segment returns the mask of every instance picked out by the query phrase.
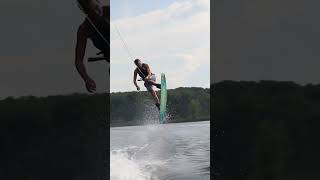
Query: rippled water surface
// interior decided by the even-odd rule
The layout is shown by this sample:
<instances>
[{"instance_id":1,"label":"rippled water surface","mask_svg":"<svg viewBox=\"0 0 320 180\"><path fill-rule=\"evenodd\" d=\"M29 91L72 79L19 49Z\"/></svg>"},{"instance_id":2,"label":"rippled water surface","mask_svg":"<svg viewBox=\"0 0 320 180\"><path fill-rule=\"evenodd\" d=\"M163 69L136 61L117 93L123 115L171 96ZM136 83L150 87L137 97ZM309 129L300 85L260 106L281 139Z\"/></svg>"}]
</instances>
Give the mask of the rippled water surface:
<instances>
[{"instance_id":1,"label":"rippled water surface","mask_svg":"<svg viewBox=\"0 0 320 180\"><path fill-rule=\"evenodd\" d=\"M210 179L210 125L209 121L201 121L203 122L180 123L176 123L160 125L156 125L134 126L111 128L111 141L110 162L111 172L110 176L112 180L144 180L148 179L161 180L203 180Z\"/></svg>"}]
</instances>

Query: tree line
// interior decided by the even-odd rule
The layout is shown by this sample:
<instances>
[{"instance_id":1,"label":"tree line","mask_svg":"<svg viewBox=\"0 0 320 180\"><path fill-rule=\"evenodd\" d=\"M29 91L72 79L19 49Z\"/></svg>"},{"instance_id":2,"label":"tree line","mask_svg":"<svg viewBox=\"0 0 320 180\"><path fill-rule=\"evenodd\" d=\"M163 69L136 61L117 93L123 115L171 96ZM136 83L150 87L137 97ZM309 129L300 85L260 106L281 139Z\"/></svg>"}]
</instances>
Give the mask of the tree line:
<instances>
[{"instance_id":1,"label":"tree line","mask_svg":"<svg viewBox=\"0 0 320 180\"><path fill-rule=\"evenodd\" d=\"M95 94L91 95L85 94L80 94L62 95L43 97L26 96L17 98L9 97L0 101L0 115L3 122L11 122L23 120L55 124L59 122L78 121L80 122L88 120L99 119L104 119L110 122L111 126L115 125L119 126L124 125L135 125L140 124L142 119L147 121L146 117L153 119L158 119L158 112L152 98L148 92L123 92L111 93L110 97L105 94ZM209 120L210 116L210 90L202 88L178 88L168 90L167 108L168 122L183 122L190 121ZM109 109L111 110L109 118Z\"/></svg>"},{"instance_id":2,"label":"tree line","mask_svg":"<svg viewBox=\"0 0 320 180\"><path fill-rule=\"evenodd\" d=\"M105 179L109 176L105 170L105 162L108 162L109 156L108 148L109 146L109 130L106 118L109 111L107 105L108 95L85 95L75 94L66 96L32 97L32 96L16 98L10 97L0 101L0 140L1 144L0 153L0 179L10 179L14 180L25 179L42 180L40 179L55 180L57 179L66 180L78 179L80 176L84 179Z\"/></svg>"},{"instance_id":3,"label":"tree line","mask_svg":"<svg viewBox=\"0 0 320 180\"><path fill-rule=\"evenodd\" d=\"M318 142L320 122L320 85L309 84L305 85L300 85L293 82L261 81L259 82L233 81L225 81L211 85L212 98L214 105L211 112L214 124L212 133L213 151L213 170L218 179L241 179L245 180L258 179L320 179L320 174L316 168L320 160L320 146Z\"/></svg>"},{"instance_id":4,"label":"tree line","mask_svg":"<svg viewBox=\"0 0 320 180\"><path fill-rule=\"evenodd\" d=\"M134 125L138 124L154 122L158 122L158 111L153 100L151 96L148 92L124 92L122 93L112 93L110 102L111 108L111 125ZM185 122L189 121L210 120L210 90L201 88L178 88L176 89L168 90L167 99L167 122Z\"/></svg>"}]
</instances>

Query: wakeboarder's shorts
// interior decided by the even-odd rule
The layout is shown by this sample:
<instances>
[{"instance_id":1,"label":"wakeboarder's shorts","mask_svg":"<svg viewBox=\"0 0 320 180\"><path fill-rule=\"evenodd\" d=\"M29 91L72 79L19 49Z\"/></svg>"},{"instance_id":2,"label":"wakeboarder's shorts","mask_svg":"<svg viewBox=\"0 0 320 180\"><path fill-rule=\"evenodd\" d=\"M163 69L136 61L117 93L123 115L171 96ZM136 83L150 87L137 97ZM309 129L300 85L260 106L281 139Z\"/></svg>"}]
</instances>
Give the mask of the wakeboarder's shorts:
<instances>
[{"instance_id":1,"label":"wakeboarder's shorts","mask_svg":"<svg viewBox=\"0 0 320 180\"><path fill-rule=\"evenodd\" d=\"M149 92L153 91L153 86L155 86L151 84L146 81L145 81L144 85ZM153 74L150 76L150 80L154 81L155 82L156 82L156 78L155 74Z\"/></svg>"}]
</instances>

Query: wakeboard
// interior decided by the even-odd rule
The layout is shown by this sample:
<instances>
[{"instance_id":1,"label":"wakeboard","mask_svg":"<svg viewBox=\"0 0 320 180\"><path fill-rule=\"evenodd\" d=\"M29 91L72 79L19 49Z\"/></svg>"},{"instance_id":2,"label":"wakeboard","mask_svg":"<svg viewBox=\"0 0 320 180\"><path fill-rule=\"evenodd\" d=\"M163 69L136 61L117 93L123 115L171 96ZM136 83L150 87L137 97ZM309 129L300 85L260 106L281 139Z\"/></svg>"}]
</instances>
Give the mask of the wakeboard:
<instances>
[{"instance_id":1,"label":"wakeboard","mask_svg":"<svg viewBox=\"0 0 320 180\"><path fill-rule=\"evenodd\" d=\"M166 116L166 112L167 98L167 91L166 82L166 78L164 73L161 73L161 85L160 96L161 94L160 101L160 109L159 114L160 112L159 117L160 117L159 120L160 124L163 124L165 120Z\"/></svg>"}]
</instances>

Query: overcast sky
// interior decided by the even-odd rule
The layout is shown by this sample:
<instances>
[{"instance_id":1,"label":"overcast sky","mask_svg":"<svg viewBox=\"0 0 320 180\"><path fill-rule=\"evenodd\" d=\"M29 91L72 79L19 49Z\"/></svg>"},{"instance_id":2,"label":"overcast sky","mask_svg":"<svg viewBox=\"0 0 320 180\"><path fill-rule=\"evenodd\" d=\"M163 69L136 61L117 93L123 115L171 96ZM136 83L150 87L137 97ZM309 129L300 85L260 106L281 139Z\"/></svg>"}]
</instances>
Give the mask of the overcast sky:
<instances>
[{"instance_id":1,"label":"overcast sky","mask_svg":"<svg viewBox=\"0 0 320 180\"><path fill-rule=\"evenodd\" d=\"M22 96L29 95L42 96L62 94L67 94L77 92L85 92L85 88L82 81L79 77L74 66L74 52L76 37L76 32L79 24L83 21L84 17L74 1L57 0L53 1L45 0L33 0L29 1L21 0L0 0L0 19L2 24L0 30L0 80L1 84L0 91L0 99L9 96ZM96 81L98 85L98 92L102 92L106 90L107 84L106 80L108 74L106 62L97 62L99 63L89 64L89 72ZM94 55L97 51L89 41L87 57Z\"/></svg>"},{"instance_id":2,"label":"overcast sky","mask_svg":"<svg viewBox=\"0 0 320 180\"><path fill-rule=\"evenodd\" d=\"M168 89L172 89L178 87L209 87L210 83L210 0L164 0L160 1L140 0L131 1L127 0L111 0L111 82L110 87L112 92L123 91L134 91L135 88L132 82L133 71L135 67L133 63L134 58L139 58L144 62L150 65L151 69L157 76L159 81L161 72L166 73ZM133 57L130 56L123 44L117 32L117 28L120 31L121 35Z\"/></svg>"},{"instance_id":3,"label":"overcast sky","mask_svg":"<svg viewBox=\"0 0 320 180\"><path fill-rule=\"evenodd\" d=\"M320 13L319 9L320 5L320 1L307 0L303 1L293 0L258 0L254 1L244 0L216 0L212 11L213 25L212 34L213 38L212 45L215 51L212 53L213 61L212 66L211 81L218 82L222 80L269 80L292 81L304 84L307 83L320 83L320 50L320 25L319 21Z\"/></svg>"}]
</instances>

